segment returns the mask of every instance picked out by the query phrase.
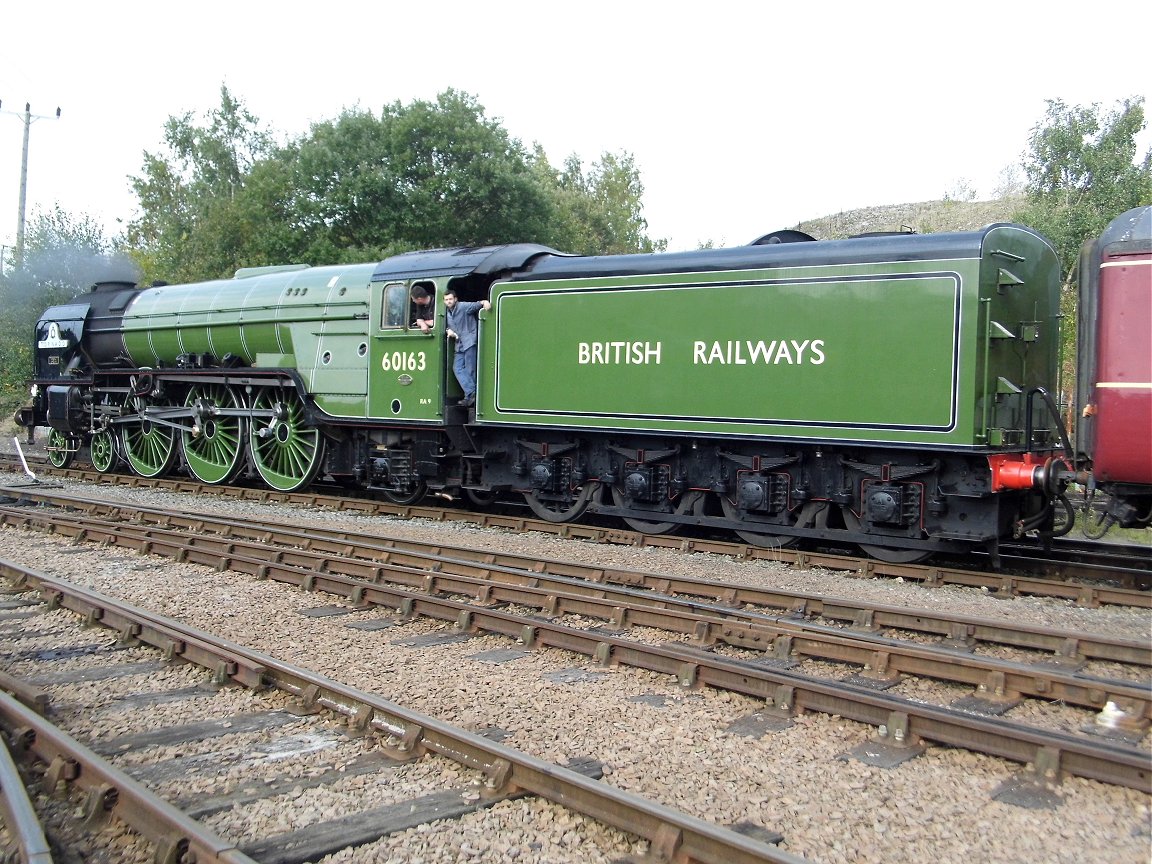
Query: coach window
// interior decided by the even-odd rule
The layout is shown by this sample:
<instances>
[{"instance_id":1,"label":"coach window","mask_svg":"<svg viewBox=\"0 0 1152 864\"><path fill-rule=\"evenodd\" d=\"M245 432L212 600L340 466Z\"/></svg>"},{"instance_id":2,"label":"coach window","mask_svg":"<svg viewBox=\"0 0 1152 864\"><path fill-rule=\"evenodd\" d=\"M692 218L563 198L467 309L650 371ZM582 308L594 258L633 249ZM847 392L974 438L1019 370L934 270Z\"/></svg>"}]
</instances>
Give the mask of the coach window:
<instances>
[{"instance_id":1,"label":"coach window","mask_svg":"<svg viewBox=\"0 0 1152 864\"><path fill-rule=\"evenodd\" d=\"M408 306L408 293L407 286L403 283L393 283L385 286L383 296L381 329L387 329L402 328L405 324L406 314Z\"/></svg>"}]
</instances>

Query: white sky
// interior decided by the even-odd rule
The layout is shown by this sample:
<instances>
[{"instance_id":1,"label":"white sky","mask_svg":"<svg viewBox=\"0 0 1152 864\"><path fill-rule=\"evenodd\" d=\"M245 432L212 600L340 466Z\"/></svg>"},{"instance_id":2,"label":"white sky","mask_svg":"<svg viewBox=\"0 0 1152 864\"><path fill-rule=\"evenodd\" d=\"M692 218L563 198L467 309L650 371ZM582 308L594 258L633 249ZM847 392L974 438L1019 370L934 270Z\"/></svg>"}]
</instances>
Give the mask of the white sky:
<instances>
[{"instance_id":1,"label":"white sky","mask_svg":"<svg viewBox=\"0 0 1152 864\"><path fill-rule=\"evenodd\" d=\"M111 235L135 214L127 177L140 171L143 151L160 152L165 119L191 110L198 120L218 104L222 82L282 140L354 106L375 111L388 102L430 99L449 87L470 93L524 145L540 142L556 168L572 152L590 163L606 151L633 153L641 172L650 237L670 239L670 249L694 248L703 240L734 246L796 222L858 207L939 199L965 184L988 199L1026 148L1030 130L1044 118L1046 99L1111 108L1124 97L1143 96L1152 115L1152 4L1127 0L1092 7L1020 0L897 3L825 2L545 2L279 3L238 0L172 4L126 0L86 3L18 1L0 14L0 109L0 136L0 245L15 243L24 109L51 117L60 105L63 118L36 120L30 127L27 215L55 206L102 220Z\"/></svg>"}]
</instances>

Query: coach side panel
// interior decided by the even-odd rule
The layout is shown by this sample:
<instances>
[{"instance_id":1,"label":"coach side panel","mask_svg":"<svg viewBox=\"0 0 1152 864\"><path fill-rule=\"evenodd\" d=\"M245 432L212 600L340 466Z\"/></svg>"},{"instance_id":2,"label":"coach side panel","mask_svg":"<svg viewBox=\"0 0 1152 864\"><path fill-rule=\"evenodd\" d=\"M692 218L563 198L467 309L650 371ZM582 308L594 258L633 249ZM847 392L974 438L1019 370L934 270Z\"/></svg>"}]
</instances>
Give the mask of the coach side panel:
<instances>
[{"instance_id":1,"label":"coach side panel","mask_svg":"<svg viewBox=\"0 0 1152 864\"><path fill-rule=\"evenodd\" d=\"M1148 438L1152 425L1152 344L1150 338L1152 315L1152 256L1145 252L1137 255L1120 255L1105 259L1100 266L1099 290L1097 379L1094 383L1097 438L1092 468L1098 481L1152 484L1152 441Z\"/></svg>"}]
</instances>

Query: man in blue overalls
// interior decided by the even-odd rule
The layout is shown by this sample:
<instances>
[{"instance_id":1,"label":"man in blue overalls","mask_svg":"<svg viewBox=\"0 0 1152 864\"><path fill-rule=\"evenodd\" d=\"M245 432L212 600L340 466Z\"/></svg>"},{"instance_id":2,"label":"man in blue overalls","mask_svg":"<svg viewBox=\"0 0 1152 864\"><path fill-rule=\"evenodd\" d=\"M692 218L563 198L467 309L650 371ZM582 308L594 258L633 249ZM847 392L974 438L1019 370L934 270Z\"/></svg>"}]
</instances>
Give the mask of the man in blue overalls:
<instances>
[{"instance_id":1,"label":"man in blue overalls","mask_svg":"<svg viewBox=\"0 0 1152 864\"><path fill-rule=\"evenodd\" d=\"M479 312L488 310L492 307L488 300L470 302L460 301L454 289L449 288L444 295L444 304L446 311L446 336L457 340L453 368L454 373L464 393L464 397L458 404L464 407L474 406L475 401L477 356L478 320Z\"/></svg>"}]
</instances>

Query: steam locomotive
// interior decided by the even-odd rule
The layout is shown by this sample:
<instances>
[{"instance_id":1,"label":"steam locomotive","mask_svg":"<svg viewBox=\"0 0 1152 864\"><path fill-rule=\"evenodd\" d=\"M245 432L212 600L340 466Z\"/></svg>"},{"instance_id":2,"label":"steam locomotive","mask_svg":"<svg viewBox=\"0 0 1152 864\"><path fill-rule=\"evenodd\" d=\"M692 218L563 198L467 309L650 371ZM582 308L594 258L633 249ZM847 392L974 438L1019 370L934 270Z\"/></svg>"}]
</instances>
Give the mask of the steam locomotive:
<instances>
[{"instance_id":1,"label":"steam locomotive","mask_svg":"<svg viewBox=\"0 0 1152 864\"><path fill-rule=\"evenodd\" d=\"M1146 526L1152 514L1149 210L1125 213L1085 249L1081 285L1080 425L1073 450L1059 412L1060 267L1050 243L1026 226L998 223L974 232L876 235L822 242L796 231L774 232L746 246L669 254L580 257L532 244L421 251L357 266L248 268L227 279L184 285L98 284L70 304L48 308L37 325L31 402L16 415L23 426L48 426L50 459L62 467L84 449L98 471L129 470L149 478L183 470L207 484L226 484L244 476L278 490L298 490L323 476L403 504L433 493L487 507L499 495L523 501L543 519L564 523L594 511L656 535L694 525L734 532L749 543L778 547L808 541L856 544L885 561L907 561L984 546L994 553L1002 539L1070 524L1064 486L1079 481L1106 502L1106 521ZM451 287L462 301L490 300L480 322L476 402L465 406L452 372L453 346L444 336L442 296ZM416 326L411 299L415 288L432 294L438 321L428 335Z\"/></svg>"}]
</instances>

